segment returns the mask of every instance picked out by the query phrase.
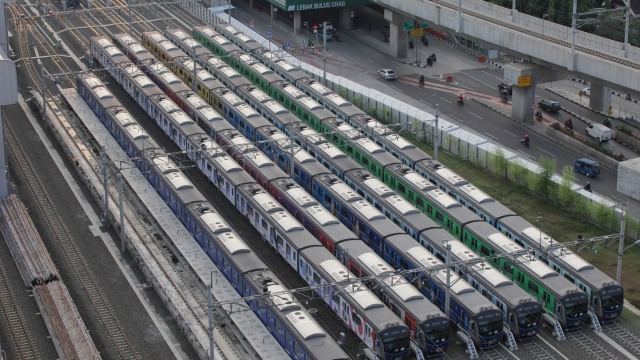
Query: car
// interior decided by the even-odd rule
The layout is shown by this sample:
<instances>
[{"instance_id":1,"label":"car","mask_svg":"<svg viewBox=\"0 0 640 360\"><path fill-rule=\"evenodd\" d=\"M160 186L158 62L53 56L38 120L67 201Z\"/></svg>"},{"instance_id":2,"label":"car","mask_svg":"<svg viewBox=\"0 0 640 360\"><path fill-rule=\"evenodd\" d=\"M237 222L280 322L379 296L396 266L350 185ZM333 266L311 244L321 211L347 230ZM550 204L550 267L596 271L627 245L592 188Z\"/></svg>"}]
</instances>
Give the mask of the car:
<instances>
[{"instance_id":1,"label":"car","mask_svg":"<svg viewBox=\"0 0 640 360\"><path fill-rule=\"evenodd\" d=\"M560 111L561 107L559 102L548 99L546 99L542 98L538 103L538 105L541 109L546 111L550 113L554 113Z\"/></svg>"},{"instance_id":2,"label":"car","mask_svg":"<svg viewBox=\"0 0 640 360\"><path fill-rule=\"evenodd\" d=\"M585 96L590 97L590 87L586 87L582 89L582 94Z\"/></svg>"},{"instance_id":3,"label":"car","mask_svg":"<svg viewBox=\"0 0 640 360\"><path fill-rule=\"evenodd\" d=\"M590 136L597 140L598 144L604 141L607 141L611 139L613 135L613 131L609 128L602 124L594 123L587 125L585 133Z\"/></svg>"},{"instance_id":4,"label":"car","mask_svg":"<svg viewBox=\"0 0 640 360\"><path fill-rule=\"evenodd\" d=\"M574 170L579 173L586 175L587 177L591 177L596 178L599 173L600 175L600 167L599 163L591 159L585 158L580 158L574 161Z\"/></svg>"},{"instance_id":5,"label":"car","mask_svg":"<svg viewBox=\"0 0 640 360\"><path fill-rule=\"evenodd\" d=\"M327 31L334 30L334 28L331 22L330 21L326 21L328 22L322 23L321 22L318 26L319 31L322 31L323 27L324 24L326 24Z\"/></svg>"},{"instance_id":6,"label":"car","mask_svg":"<svg viewBox=\"0 0 640 360\"><path fill-rule=\"evenodd\" d=\"M507 90L509 95L510 95L511 97L512 93L513 84L505 81L505 82L500 83L498 86L498 90L499 90L501 94L505 88Z\"/></svg>"},{"instance_id":7,"label":"car","mask_svg":"<svg viewBox=\"0 0 640 360\"><path fill-rule=\"evenodd\" d=\"M396 80L397 76L397 75L393 69L387 68L382 69L378 70L378 75L385 80Z\"/></svg>"}]
</instances>

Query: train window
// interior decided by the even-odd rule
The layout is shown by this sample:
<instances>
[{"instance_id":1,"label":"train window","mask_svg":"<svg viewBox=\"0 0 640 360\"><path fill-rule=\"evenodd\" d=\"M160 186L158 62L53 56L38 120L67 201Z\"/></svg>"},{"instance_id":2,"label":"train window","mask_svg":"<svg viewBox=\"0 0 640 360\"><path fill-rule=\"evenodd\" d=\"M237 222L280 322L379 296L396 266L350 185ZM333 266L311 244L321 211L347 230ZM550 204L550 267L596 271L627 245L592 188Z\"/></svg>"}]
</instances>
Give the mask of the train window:
<instances>
[{"instance_id":1,"label":"train window","mask_svg":"<svg viewBox=\"0 0 640 360\"><path fill-rule=\"evenodd\" d=\"M358 328L362 326L362 321L358 315L354 312L352 314L352 320L353 322L356 326Z\"/></svg>"},{"instance_id":2,"label":"train window","mask_svg":"<svg viewBox=\"0 0 640 360\"><path fill-rule=\"evenodd\" d=\"M294 342L293 346L295 354L297 359L304 359L305 357L305 353L303 348L296 342Z\"/></svg>"},{"instance_id":3,"label":"train window","mask_svg":"<svg viewBox=\"0 0 640 360\"><path fill-rule=\"evenodd\" d=\"M406 191L406 189L404 185L400 184L398 184L398 189L401 193L405 193Z\"/></svg>"},{"instance_id":4,"label":"train window","mask_svg":"<svg viewBox=\"0 0 640 360\"><path fill-rule=\"evenodd\" d=\"M261 221L261 227L266 230L267 228L267 223L263 218Z\"/></svg>"},{"instance_id":5,"label":"train window","mask_svg":"<svg viewBox=\"0 0 640 360\"><path fill-rule=\"evenodd\" d=\"M275 319L274 322L274 327L278 336L280 337L284 336L284 328L279 320Z\"/></svg>"},{"instance_id":6,"label":"train window","mask_svg":"<svg viewBox=\"0 0 640 360\"><path fill-rule=\"evenodd\" d=\"M576 282L575 281L573 277L566 273L565 272L564 277L572 283Z\"/></svg>"},{"instance_id":7,"label":"train window","mask_svg":"<svg viewBox=\"0 0 640 360\"><path fill-rule=\"evenodd\" d=\"M314 282L317 284L320 284L321 282L321 280L318 274L314 272L313 275Z\"/></svg>"},{"instance_id":8,"label":"train window","mask_svg":"<svg viewBox=\"0 0 640 360\"><path fill-rule=\"evenodd\" d=\"M532 281L529 281L528 286L529 290L533 293L537 295L539 290L537 285Z\"/></svg>"},{"instance_id":9,"label":"train window","mask_svg":"<svg viewBox=\"0 0 640 360\"><path fill-rule=\"evenodd\" d=\"M443 213L437 212L436 211L435 217L436 221L437 221L441 223L445 222L444 221L444 218L442 214Z\"/></svg>"},{"instance_id":10,"label":"train window","mask_svg":"<svg viewBox=\"0 0 640 360\"><path fill-rule=\"evenodd\" d=\"M338 295L336 294L338 293L334 293L332 296L332 300L334 304L340 304L340 299ZM343 304L343 307L347 305Z\"/></svg>"}]
</instances>

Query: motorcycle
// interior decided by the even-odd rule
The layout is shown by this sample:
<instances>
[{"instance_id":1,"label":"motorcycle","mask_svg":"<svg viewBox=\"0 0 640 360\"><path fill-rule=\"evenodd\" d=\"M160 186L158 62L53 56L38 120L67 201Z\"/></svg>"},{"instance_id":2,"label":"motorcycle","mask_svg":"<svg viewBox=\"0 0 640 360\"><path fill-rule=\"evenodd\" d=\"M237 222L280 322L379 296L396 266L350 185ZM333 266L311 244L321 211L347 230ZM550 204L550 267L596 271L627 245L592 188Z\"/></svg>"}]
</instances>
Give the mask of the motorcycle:
<instances>
[{"instance_id":1,"label":"motorcycle","mask_svg":"<svg viewBox=\"0 0 640 360\"><path fill-rule=\"evenodd\" d=\"M463 104L464 106L464 97L461 95L459 95L457 99L457 103L462 106Z\"/></svg>"},{"instance_id":2,"label":"motorcycle","mask_svg":"<svg viewBox=\"0 0 640 360\"><path fill-rule=\"evenodd\" d=\"M535 116L536 120L541 121L543 118L542 112L539 110L537 110L535 114Z\"/></svg>"},{"instance_id":3,"label":"motorcycle","mask_svg":"<svg viewBox=\"0 0 640 360\"><path fill-rule=\"evenodd\" d=\"M436 56L435 52L433 53L429 56L428 60L431 60L433 64L434 63L435 63L437 59Z\"/></svg>"},{"instance_id":4,"label":"motorcycle","mask_svg":"<svg viewBox=\"0 0 640 360\"><path fill-rule=\"evenodd\" d=\"M429 45L428 37L426 35L421 38L422 43L426 46L430 46Z\"/></svg>"},{"instance_id":5,"label":"motorcycle","mask_svg":"<svg viewBox=\"0 0 640 360\"><path fill-rule=\"evenodd\" d=\"M424 75L420 75L419 78L419 84L420 86L424 86L425 80Z\"/></svg>"},{"instance_id":6,"label":"motorcycle","mask_svg":"<svg viewBox=\"0 0 640 360\"><path fill-rule=\"evenodd\" d=\"M521 145L523 145L528 148L529 148L530 142L529 138L527 137L523 137L520 141Z\"/></svg>"}]
</instances>

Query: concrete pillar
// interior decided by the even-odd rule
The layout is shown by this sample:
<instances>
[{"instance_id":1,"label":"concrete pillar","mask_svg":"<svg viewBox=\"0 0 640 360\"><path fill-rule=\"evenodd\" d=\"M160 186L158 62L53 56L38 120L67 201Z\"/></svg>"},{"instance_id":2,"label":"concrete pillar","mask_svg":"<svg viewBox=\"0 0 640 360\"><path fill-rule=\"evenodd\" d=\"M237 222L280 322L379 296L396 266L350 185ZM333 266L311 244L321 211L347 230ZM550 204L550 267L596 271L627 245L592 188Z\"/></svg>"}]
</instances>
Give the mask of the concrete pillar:
<instances>
[{"instance_id":1,"label":"concrete pillar","mask_svg":"<svg viewBox=\"0 0 640 360\"><path fill-rule=\"evenodd\" d=\"M536 69L535 65L519 63L506 64L504 70L505 80L506 80L514 84L512 94L512 118L523 123L532 123L534 116L534 110L531 105L538 106L535 97L535 87L537 83ZM527 86L517 86L519 82L518 80L524 76L531 76L531 83Z\"/></svg>"},{"instance_id":2,"label":"concrete pillar","mask_svg":"<svg viewBox=\"0 0 640 360\"><path fill-rule=\"evenodd\" d=\"M404 21L410 20L397 13L385 8L384 11L384 16L386 20L390 21L390 55L399 58L407 58L409 37L406 31L403 30Z\"/></svg>"},{"instance_id":3,"label":"concrete pillar","mask_svg":"<svg viewBox=\"0 0 640 360\"><path fill-rule=\"evenodd\" d=\"M589 107L596 111L601 111L606 113L608 109L611 104L611 90L603 85L601 82L592 81L590 86Z\"/></svg>"},{"instance_id":4,"label":"concrete pillar","mask_svg":"<svg viewBox=\"0 0 640 360\"><path fill-rule=\"evenodd\" d=\"M270 4L270 17L271 21L272 21L276 20L276 16L277 14L278 8L272 4Z\"/></svg>"},{"instance_id":5,"label":"concrete pillar","mask_svg":"<svg viewBox=\"0 0 640 360\"><path fill-rule=\"evenodd\" d=\"M301 12L299 11L294 11L293 14L293 29L295 34L300 34L301 32Z\"/></svg>"},{"instance_id":6,"label":"concrete pillar","mask_svg":"<svg viewBox=\"0 0 640 360\"><path fill-rule=\"evenodd\" d=\"M355 12L354 8L348 7L344 7L339 9L339 23L338 25L340 30L349 30L354 28L355 27L353 21L352 12L355 16Z\"/></svg>"}]
</instances>

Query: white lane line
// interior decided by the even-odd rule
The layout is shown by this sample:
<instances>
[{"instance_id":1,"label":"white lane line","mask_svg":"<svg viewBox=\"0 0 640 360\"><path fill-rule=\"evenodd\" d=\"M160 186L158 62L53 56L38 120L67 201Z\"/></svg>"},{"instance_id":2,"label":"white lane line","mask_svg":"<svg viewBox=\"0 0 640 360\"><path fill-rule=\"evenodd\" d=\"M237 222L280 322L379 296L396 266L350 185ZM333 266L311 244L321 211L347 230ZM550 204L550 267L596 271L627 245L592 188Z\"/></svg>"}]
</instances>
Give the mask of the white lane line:
<instances>
[{"instance_id":1,"label":"white lane line","mask_svg":"<svg viewBox=\"0 0 640 360\"><path fill-rule=\"evenodd\" d=\"M489 73L489 72L483 70L482 73L484 73L488 75L493 77L498 80L503 80L502 78L497 76L493 75L493 73Z\"/></svg>"},{"instance_id":2,"label":"white lane line","mask_svg":"<svg viewBox=\"0 0 640 360\"><path fill-rule=\"evenodd\" d=\"M514 137L518 137L518 136L506 130L504 130L506 133Z\"/></svg>"},{"instance_id":3,"label":"white lane line","mask_svg":"<svg viewBox=\"0 0 640 360\"><path fill-rule=\"evenodd\" d=\"M431 103L422 99L419 100L419 101L431 107L432 105Z\"/></svg>"},{"instance_id":4,"label":"white lane line","mask_svg":"<svg viewBox=\"0 0 640 360\"><path fill-rule=\"evenodd\" d=\"M548 154L552 157L555 158L555 154L549 152L539 147L536 147L540 150Z\"/></svg>"},{"instance_id":5,"label":"white lane line","mask_svg":"<svg viewBox=\"0 0 640 360\"><path fill-rule=\"evenodd\" d=\"M483 119L482 117L472 112L470 112L468 113L478 118L479 119Z\"/></svg>"},{"instance_id":6,"label":"white lane line","mask_svg":"<svg viewBox=\"0 0 640 360\"><path fill-rule=\"evenodd\" d=\"M447 100L441 97L439 98L446 102L451 104L453 102L448 100Z\"/></svg>"},{"instance_id":7,"label":"white lane line","mask_svg":"<svg viewBox=\"0 0 640 360\"><path fill-rule=\"evenodd\" d=\"M402 93L404 92L398 88L394 86L389 85L391 86L388 86L395 90Z\"/></svg>"},{"instance_id":8,"label":"white lane line","mask_svg":"<svg viewBox=\"0 0 640 360\"><path fill-rule=\"evenodd\" d=\"M483 81L476 77L472 76L465 72L462 72L460 73L471 78L478 82L487 86L491 88L494 88L494 86Z\"/></svg>"},{"instance_id":9,"label":"white lane line","mask_svg":"<svg viewBox=\"0 0 640 360\"><path fill-rule=\"evenodd\" d=\"M490 137L495 140L497 140L499 139L494 136L486 132L484 134L488 136L489 137Z\"/></svg>"}]
</instances>

